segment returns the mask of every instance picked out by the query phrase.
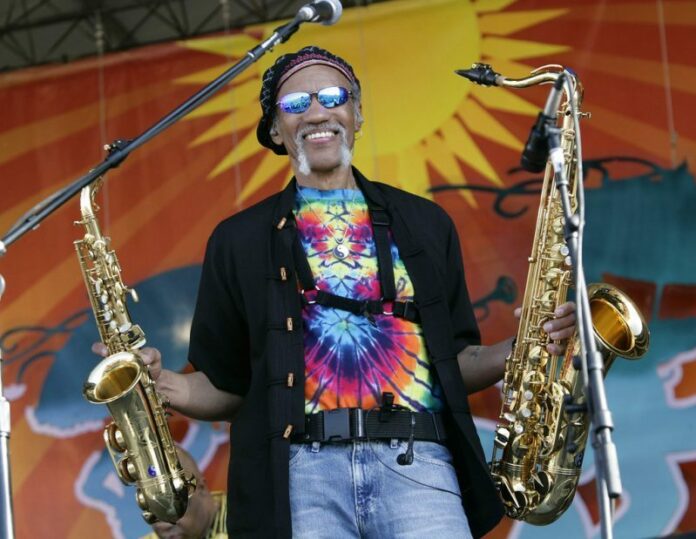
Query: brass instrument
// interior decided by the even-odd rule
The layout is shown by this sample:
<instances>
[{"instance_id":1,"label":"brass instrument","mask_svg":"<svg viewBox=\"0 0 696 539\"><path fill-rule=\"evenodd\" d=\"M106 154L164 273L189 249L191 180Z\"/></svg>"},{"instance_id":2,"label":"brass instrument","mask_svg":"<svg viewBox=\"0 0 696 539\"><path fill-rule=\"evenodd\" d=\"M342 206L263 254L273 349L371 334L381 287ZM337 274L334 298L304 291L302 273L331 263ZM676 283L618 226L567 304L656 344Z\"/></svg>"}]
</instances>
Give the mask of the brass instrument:
<instances>
[{"instance_id":1,"label":"brass instrument","mask_svg":"<svg viewBox=\"0 0 696 539\"><path fill-rule=\"evenodd\" d=\"M109 355L93 369L84 385L83 392L86 399L93 403L106 405L113 419L104 430L104 441L118 475L124 485L137 484L136 500L146 521L151 524L159 520L174 523L185 513L189 496L195 487L194 481L186 477L179 461L167 423L163 404L146 367L137 353L146 343L143 330L131 321L126 302L127 292L137 301L135 291L126 287L121 278L121 269L108 237L102 236L93 208L94 196L102 180L93 188L89 186L82 189L80 201L82 220L76 223L84 226L86 231L83 239L76 241L75 246L101 340L106 345Z\"/></svg>"},{"instance_id":2,"label":"brass instrument","mask_svg":"<svg viewBox=\"0 0 696 539\"><path fill-rule=\"evenodd\" d=\"M553 318L555 309L565 301L573 276L564 235L565 222L560 195L556 188L552 164L547 162L519 325L514 347L506 360L502 394L503 401L495 434L491 472L508 516L537 525L549 524L559 518L571 503L577 488L589 428L582 376L572 359L580 352L577 334L570 339L564 356L553 356L545 348L552 340L543 329L544 322ZM630 359L640 358L648 350L649 332L641 314L631 300L617 288L607 284L591 284L588 288L594 335L603 358L605 375L617 355ZM558 109L561 144L573 213L577 208L577 165L575 152L576 138L574 120L569 101L573 98L579 108L583 95L583 88L576 76L559 66L543 66L524 79L507 79L484 64L475 64L472 69L457 72L479 84L519 88L555 82L564 71L574 89L571 96L564 86L565 101Z\"/></svg>"}]
</instances>

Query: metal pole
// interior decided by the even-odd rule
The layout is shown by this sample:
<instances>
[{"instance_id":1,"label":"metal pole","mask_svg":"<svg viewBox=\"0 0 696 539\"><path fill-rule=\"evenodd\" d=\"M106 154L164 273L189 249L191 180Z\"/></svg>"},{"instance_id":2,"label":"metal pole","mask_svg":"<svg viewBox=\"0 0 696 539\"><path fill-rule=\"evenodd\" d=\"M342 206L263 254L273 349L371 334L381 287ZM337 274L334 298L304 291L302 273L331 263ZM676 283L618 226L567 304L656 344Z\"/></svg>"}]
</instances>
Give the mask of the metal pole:
<instances>
[{"instance_id":1,"label":"metal pole","mask_svg":"<svg viewBox=\"0 0 696 539\"><path fill-rule=\"evenodd\" d=\"M10 420L10 406L9 401L5 398L2 381L2 369L3 365L2 356L2 351L0 348L0 539L14 539L13 510L12 506L11 485L11 472L9 460L9 443L11 423ZM0 299L5 291L5 279L0 274Z\"/></svg>"}]
</instances>

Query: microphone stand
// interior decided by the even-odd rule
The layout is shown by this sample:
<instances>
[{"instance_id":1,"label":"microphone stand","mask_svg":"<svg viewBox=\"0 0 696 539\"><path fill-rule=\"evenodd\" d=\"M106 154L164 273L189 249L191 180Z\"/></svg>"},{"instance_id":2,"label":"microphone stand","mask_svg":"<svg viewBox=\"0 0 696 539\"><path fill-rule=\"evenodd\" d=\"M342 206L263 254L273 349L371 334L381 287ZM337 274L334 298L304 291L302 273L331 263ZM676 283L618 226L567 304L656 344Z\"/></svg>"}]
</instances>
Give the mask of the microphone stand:
<instances>
[{"instance_id":1,"label":"microphone stand","mask_svg":"<svg viewBox=\"0 0 696 539\"><path fill-rule=\"evenodd\" d=\"M563 152L560 145L560 129L547 123L546 132L551 159L555 174L555 181L562 203L565 222L565 238L575 273L575 281L578 327L581 345L580 350L580 365L575 365L583 370L588 411L593 428L592 433L592 445L595 451L597 499L599 505L601 534L604 539L612 539L612 518L613 506L612 501L620 497L622 489L616 449L611 437L613 426L612 416L607 402L603 376L604 370L604 360L596 346L582 259L581 248L584 223L580 211L573 215L570 202L569 182L566 172ZM575 131L579 141L579 130L577 124L578 111L573 99L573 90L566 76L568 100L575 123ZM582 171L579 167L577 190L582 191ZM581 168L581 155L577 156L578 166Z\"/></svg>"},{"instance_id":2,"label":"microphone stand","mask_svg":"<svg viewBox=\"0 0 696 539\"><path fill-rule=\"evenodd\" d=\"M210 83L197 92L138 136L129 140L117 140L107 146L108 154L104 160L86 174L50 196L24 215L0 240L0 258L7 252L7 247L31 230L37 228L42 221L65 203L83 188L92 183L108 171L119 166L131 152L141 146L205 102L229 82L275 46L288 40L304 22L322 22L311 13L306 13L302 7L293 20L275 29L272 35L260 44L249 50L242 59ZM10 407L2 392L2 365L0 356L0 539L14 539L9 457ZM4 280L0 275L0 297L4 289Z\"/></svg>"},{"instance_id":3,"label":"microphone stand","mask_svg":"<svg viewBox=\"0 0 696 539\"><path fill-rule=\"evenodd\" d=\"M10 405L4 394L2 379L2 370L3 366L2 351L0 348L0 539L12 539L14 535L10 472L9 459L9 442L11 425L10 418ZM5 279L0 274L0 300L5 290Z\"/></svg>"}]
</instances>

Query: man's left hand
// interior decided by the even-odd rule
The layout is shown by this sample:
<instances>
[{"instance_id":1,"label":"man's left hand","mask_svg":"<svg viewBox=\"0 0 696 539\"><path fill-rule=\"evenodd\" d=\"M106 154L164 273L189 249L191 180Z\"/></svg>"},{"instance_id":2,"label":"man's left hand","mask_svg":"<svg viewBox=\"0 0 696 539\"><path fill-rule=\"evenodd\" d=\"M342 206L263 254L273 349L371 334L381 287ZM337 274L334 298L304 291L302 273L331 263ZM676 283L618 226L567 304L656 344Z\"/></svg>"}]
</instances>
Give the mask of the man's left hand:
<instances>
[{"instance_id":1,"label":"man's left hand","mask_svg":"<svg viewBox=\"0 0 696 539\"><path fill-rule=\"evenodd\" d=\"M550 338L558 342L552 342L547 345L547 350L554 355L560 355L564 353L567 345L568 340L574 333L576 329L576 306L574 302L566 302L558 307L554 312L555 318L546 322L543 326L544 331L546 331Z\"/></svg>"},{"instance_id":2,"label":"man's left hand","mask_svg":"<svg viewBox=\"0 0 696 539\"><path fill-rule=\"evenodd\" d=\"M543 327L551 339L558 342L552 342L547 345L547 350L554 355L560 355L564 353L566 348L568 339L574 334L576 327L576 306L574 302L566 302L558 307L555 312L555 318L546 322ZM517 307L514 312L515 318L520 318L521 314L521 307Z\"/></svg>"}]
</instances>

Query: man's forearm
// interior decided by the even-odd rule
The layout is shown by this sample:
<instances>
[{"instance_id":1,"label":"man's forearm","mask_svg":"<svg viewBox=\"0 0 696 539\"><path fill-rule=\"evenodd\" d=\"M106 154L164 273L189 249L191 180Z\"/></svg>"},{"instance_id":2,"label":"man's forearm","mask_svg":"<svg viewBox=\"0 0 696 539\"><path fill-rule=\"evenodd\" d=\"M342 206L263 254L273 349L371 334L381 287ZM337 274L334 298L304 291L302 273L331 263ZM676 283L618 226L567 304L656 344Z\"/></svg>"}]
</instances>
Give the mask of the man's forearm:
<instances>
[{"instance_id":1,"label":"man's forearm","mask_svg":"<svg viewBox=\"0 0 696 539\"><path fill-rule=\"evenodd\" d=\"M468 393L470 394L491 386L501 379L504 373L505 359L511 351L512 337L491 346L468 346L458 354L458 361L461 374Z\"/></svg>"},{"instance_id":2,"label":"man's forearm","mask_svg":"<svg viewBox=\"0 0 696 539\"><path fill-rule=\"evenodd\" d=\"M242 405L243 397L220 390L213 385L204 373L198 372L183 374L163 369L156 383L157 390L167 396L173 409L191 418L209 421L230 421Z\"/></svg>"}]
</instances>

